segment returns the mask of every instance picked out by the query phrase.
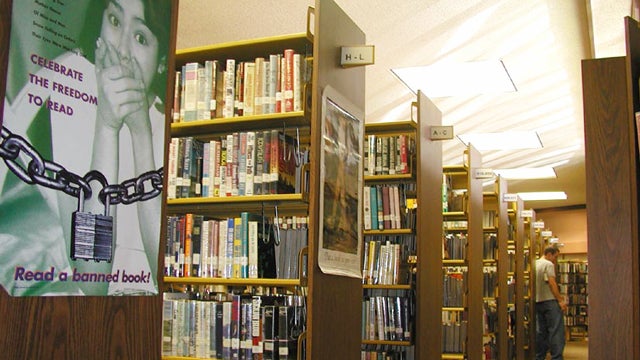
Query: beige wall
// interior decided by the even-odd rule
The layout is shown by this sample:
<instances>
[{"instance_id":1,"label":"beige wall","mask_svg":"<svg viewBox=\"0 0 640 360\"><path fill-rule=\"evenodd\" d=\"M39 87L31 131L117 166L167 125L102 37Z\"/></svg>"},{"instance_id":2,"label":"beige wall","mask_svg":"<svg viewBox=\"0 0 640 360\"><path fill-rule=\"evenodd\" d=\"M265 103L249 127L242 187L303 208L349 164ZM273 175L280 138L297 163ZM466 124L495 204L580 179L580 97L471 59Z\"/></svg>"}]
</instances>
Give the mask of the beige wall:
<instances>
[{"instance_id":1,"label":"beige wall","mask_svg":"<svg viewBox=\"0 0 640 360\"><path fill-rule=\"evenodd\" d=\"M559 243L563 243L565 246L561 248L561 254L567 259L584 256L586 259L587 247L587 230L586 209L573 209L569 210L536 210L536 220L544 222L547 229L552 231L554 237L559 238Z\"/></svg>"}]
</instances>

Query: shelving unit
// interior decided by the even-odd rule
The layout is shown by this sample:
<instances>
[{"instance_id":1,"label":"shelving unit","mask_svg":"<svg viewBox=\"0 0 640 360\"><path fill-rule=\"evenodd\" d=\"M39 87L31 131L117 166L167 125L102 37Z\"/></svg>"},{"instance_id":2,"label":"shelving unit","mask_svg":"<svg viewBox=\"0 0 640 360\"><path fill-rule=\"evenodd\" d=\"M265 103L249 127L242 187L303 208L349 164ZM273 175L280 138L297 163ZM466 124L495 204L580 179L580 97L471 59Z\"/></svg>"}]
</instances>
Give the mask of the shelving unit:
<instances>
[{"instance_id":1,"label":"shelving unit","mask_svg":"<svg viewBox=\"0 0 640 360\"><path fill-rule=\"evenodd\" d=\"M567 336L570 340L575 337L585 338L588 333L588 262L575 260L558 260L558 284L561 293L566 295L568 310L565 316L565 327L567 332Z\"/></svg>"},{"instance_id":2,"label":"shelving unit","mask_svg":"<svg viewBox=\"0 0 640 360\"><path fill-rule=\"evenodd\" d=\"M413 120L366 124L365 133L364 210L363 313L362 354L363 358L376 358L381 354L396 354L405 358L414 358L414 339L417 326L413 323L415 304L415 264L417 257L416 214L416 132L419 124ZM388 255L388 250L397 247L397 251L393 251ZM394 330L380 331L385 328ZM394 276L382 276L386 273Z\"/></svg>"},{"instance_id":3,"label":"shelving unit","mask_svg":"<svg viewBox=\"0 0 640 360\"><path fill-rule=\"evenodd\" d=\"M276 293L289 298L303 299L301 304L295 305L303 309L304 319L294 335L298 352L280 354L292 359L317 358L330 358L337 348L345 358L357 358L359 354L361 316L361 282L353 277L331 275L323 272L318 265L319 241L322 228L319 211L320 193L320 160L322 133L322 98L325 88L329 86L340 94L349 94L348 102L358 109L353 115L364 123L364 68L343 69L338 66L340 47L346 44L365 42L364 35L342 10L331 0L318 0L307 14L307 28L305 33L259 38L182 50L176 54L176 69L187 63L218 59L222 64L227 59L234 59L238 62L283 53L285 49L293 49L305 57L307 65L312 67L310 81L304 85L301 98L302 110L285 113L228 117L171 124L171 137L193 137L203 140L210 140L236 132L267 130L279 130L297 139L300 143L296 150L309 152L308 164L298 164L302 177L307 179L295 193L258 195L243 195L218 198L206 197L189 197L166 200L164 216L194 213L214 219L239 216L243 211L261 215L263 220L286 216L294 216L307 219L307 246L291 261L299 261L301 270L292 278L262 278L184 277L166 276L162 285L167 289L186 288L213 291L219 295L226 293L255 295Z\"/></svg>"},{"instance_id":4,"label":"shelving unit","mask_svg":"<svg viewBox=\"0 0 640 360\"><path fill-rule=\"evenodd\" d=\"M445 301L454 300L449 304L445 303L442 309L442 326L445 339L441 350L444 358L456 358L481 359L483 352L483 230L482 224L483 206L482 179L476 178L475 171L481 167L481 156L473 146L469 145L464 152L461 165L448 165L443 167L443 192L442 197L445 240L442 267L444 282L459 284L460 291L454 291L454 298L444 297Z\"/></svg>"},{"instance_id":5,"label":"shelving unit","mask_svg":"<svg viewBox=\"0 0 640 360\"><path fill-rule=\"evenodd\" d=\"M484 223L483 227L485 239L489 236L495 236L495 241L491 241L491 245L487 246L485 241L484 267L491 266L495 267L494 292L493 297L485 298L485 301L493 301L495 310L492 333L485 335L484 344L484 360L497 359L504 360L508 359L509 339L508 286L507 282L510 264L508 252L508 216L507 203L502 200L507 191L507 183L505 179L497 176L491 190L484 192L483 198L484 202L483 207L485 214L485 218L493 223ZM487 259L488 255L486 247L493 247L493 259Z\"/></svg>"},{"instance_id":6,"label":"shelving unit","mask_svg":"<svg viewBox=\"0 0 640 360\"><path fill-rule=\"evenodd\" d=\"M582 60L582 76L584 112L587 195L588 258L590 274L589 311L589 354L591 358L631 359L640 358L640 314L637 310L640 296L638 244L639 240L638 201L638 138L636 114L640 109L638 82L640 75L640 29L636 20L626 16L624 23L626 42L626 56L601 59Z\"/></svg>"}]
</instances>

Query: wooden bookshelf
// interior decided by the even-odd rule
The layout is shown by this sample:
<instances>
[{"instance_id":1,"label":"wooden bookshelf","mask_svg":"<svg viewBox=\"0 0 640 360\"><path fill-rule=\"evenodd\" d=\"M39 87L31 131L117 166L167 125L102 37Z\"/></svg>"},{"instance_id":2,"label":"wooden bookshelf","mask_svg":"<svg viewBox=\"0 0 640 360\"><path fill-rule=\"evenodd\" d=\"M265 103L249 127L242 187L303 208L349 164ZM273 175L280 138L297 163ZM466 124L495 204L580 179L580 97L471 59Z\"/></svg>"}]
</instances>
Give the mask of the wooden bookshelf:
<instances>
[{"instance_id":1,"label":"wooden bookshelf","mask_svg":"<svg viewBox=\"0 0 640 360\"><path fill-rule=\"evenodd\" d=\"M215 44L180 50L176 54L176 69L188 62L203 62L210 59L246 61L291 49L304 55L312 68L311 80L304 88L302 98L303 110L285 113L231 117L170 124L172 137L192 136L207 140L234 132L268 129L279 129L297 133L301 148L309 150L310 158L303 170L308 173L308 180L304 185L305 190L291 194L250 195L219 198L204 197L171 199L166 201L165 210L167 215L190 212L216 217L234 216L244 211L263 214L267 217L293 215L308 217L307 230L308 247L302 251L307 265L294 279L165 277L163 285L168 288L205 286L235 292L241 289L265 289L283 294L301 294L305 296L306 320L303 331L298 338L298 358L331 358L337 348L345 358L358 358L360 345L361 298L357 293L363 289L359 279L323 273L318 264L321 226L319 209L321 185L320 180L321 169L320 158L323 123L321 118L323 90L329 86L342 95L348 96L348 100L358 111L354 114L364 123L364 67L343 69L337 65L341 46L366 42L364 34L332 0L318 0L307 14L307 31L302 33L280 35Z\"/></svg>"},{"instance_id":2,"label":"wooden bookshelf","mask_svg":"<svg viewBox=\"0 0 640 360\"><path fill-rule=\"evenodd\" d=\"M587 195L588 259L590 268L589 317L589 355L593 358L631 359L640 358L640 293L640 262L638 254L639 233L638 214L638 128L635 115L640 109L638 83L640 72L640 29L636 20L626 16L624 23L626 38L626 56L601 59L582 60L582 77L584 112Z\"/></svg>"},{"instance_id":3,"label":"wooden bookshelf","mask_svg":"<svg viewBox=\"0 0 640 360\"><path fill-rule=\"evenodd\" d=\"M411 359L415 352L414 346L415 332L420 329L419 324L415 324L412 309L415 309L415 264L411 263L417 256L418 235L415 228L416 216L415 202L416 188L416 144L418 120L411 120L369 124L365 124L365 142L363 197L368 197L364 205L364 216L371 220L362 222L368 224L363 231L364 238L363 299L363 326L362 357L376 356L382 351ZM406 303L410 305L401 309L408 312L405 316L387 310L386 314L395 316L384 316L368 304L383 298ZM398 257L392 265L385 262L381 250L383 246L399 246ZM382 339L378 330L381 323L386 327L402 328L402 337L398 339L397 334L385 333ZM385 273L384 268L397 268L396 278L381 279L374 273ZM385 196L373 195L387 190L386 202L398 204L399 208L395 211L384 212ZM395 319L410 319L410 323L395 323ZM389 213L402 214L395 222L396 216ZM383 228L378 227L382 219ZM383 318L382 322L378 322L378 317ZM406 160L406 168L401 164Z\"/></svg>"},{"instance_id":4,"label":"wooden bookshelf","mask_svg":"<svg viewBox=\"0 0 640 360\"><path fill-rule=\"evenodd\" d=\"M449 195L447 208L442 208L444 222L454 221L454 226L445 227L445 233L466 235L465 257L439 260L441 274L445 269L453 267L466 268L466 288L464 289L465 305L461 310L444 307L440 310L453 312L452 317L465 319L467 331L462 353L453 353L441 348L443 358L450 356L463 356L468 359L480 359L483 355L483 224L483 202L482 179L476 178L475 170L481 168L481 154L470 144L462 155L462 163L458 165L449 165L443 166L444 179L450 182L450 188L461 193L454 206ZM462 311L464 315L460 317L457 313Z\"/></svg>"}]
</instances>

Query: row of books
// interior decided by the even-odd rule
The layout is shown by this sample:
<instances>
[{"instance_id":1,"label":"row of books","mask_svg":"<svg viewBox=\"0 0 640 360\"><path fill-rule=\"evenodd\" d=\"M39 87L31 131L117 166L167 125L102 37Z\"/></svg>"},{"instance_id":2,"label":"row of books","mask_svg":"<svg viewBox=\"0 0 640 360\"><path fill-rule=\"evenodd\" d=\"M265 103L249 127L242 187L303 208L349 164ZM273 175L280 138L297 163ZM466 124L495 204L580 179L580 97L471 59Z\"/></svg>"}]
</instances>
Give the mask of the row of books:
<instances>
[{"instance_id":1,"label":"row of books","mask_svg":"<svg viewBox=\"0 0 640 360\"><path fill-rule=\"evenodd\" d=\"M447 353L464 354L466 351L466 341L468 325L468 321L464 318L465 314L461 312L453 311L443 311L442 328L442 352Z\"/></svg>"},{"instance_id":2,"label":"row of books","mask_svg":"<svg viewBox=\"0 0 640 360\"><path fill-rule=\"evenodd\" d=\"M497 304L493 301L483 301L483 334L488 335L486 334L491 334L496 332L498 328L498 319Z\"/></svg>"},{"instance_id":3,"label":"row of books","mask_svg":"<svg viewBox=\"0 0 640 360\"><path fill-rule=\"evenodd\" d=\"M299 270L298 254L307 244L307 217L291 217L274 219L277 229L260 217L243 211L239 216L225 219L206 219L204 215L191 213L168 216L167 237L165 255L165 275L179 277L258 278L297 278Z\"/></svg>"},{"instance_id":4,"label":"row of books","mask_svg":"<svg viewBox=\"0 0 640 360\"><path fill-rule=\"evenodd\" d=\"M498 246L498 241L496 233L485 233L483 237L483 259L490 260L495 260Z\"/></svg>"},{"instance_id":5,"label":"row of books","mask_svg":"<svg viewBox=\"0 0 640 360\"><path fill-rule=\"evenodd\" d=\"M496 269L488 269L486 266L483 270L483 297L488 298L495 297L496 293L496 289L498 284L498 275Z\"/></svg>"},{"instance_id":6,"label":"row of books","mask_svg":"<svg viewBox=\"0 0 640 360\"><path fill-rule=\"evenodd\" d=\"M404 283L409 283L409 276L407 263L409 254L415 254L415 237L411 235L400 235L396 236L368 236L369 240L364 242L363 277L363 284L369 284L392 285Z\"/></svg>"},{"instance_id":7,"label":"row of books","mask_svg":"<svg viewBox=\"0 0 640 360\"><path fill-rule=\"evenodd\" d=\"M249 359L282 360L297 359L298 337L304 331L306 324L306 312L304 298L299 296L260 296L229 294L223 299L209 301L195 300L185 293L165 293L163 301L163 328L162 351L163 356L172 356L217 359Z\"/></svg>"},{"instance_id":8,"label":"row of books","mask_svg":"<svg viewBox=\"0 0 640 360\"><path fill-rule=\"evenodd\" d=\"M399 346L383 344L364 344L362 347L360 360L407 360L416 358L412 349L405 346Z\"/></svg>"},{"instance_id":9,"label":"row of books","mask_svg":"<svg viewBox=\"0 0 640 360\"><path fill-rule=\"evenodd\" d=\"M588 273L588 263L584 262L559 262L558 265L558 271L562 273L580 273L584 274Z\"/></svg>"},{"instance_id":10,"label":"row of books","mask_svg":"<svg viewBox=\"0 0 640 360\"><path fill-rule=\"evenodd\" d=\"M443 258L453 260L465 260L468 240L466 234L458 233L453 234L449 233L444 236L443 247Z\"/></svg>"},{"instance_id":11,"label":"row of books","mask_svg":"<svg viewBox=\"0 0 640 360\"><path fill-rule=\"evenodd\" d=\"M407 134L393 135L372 135L365 135L364 158L364 175L386 175L409 174L411 170L411 166L415 152L415 139L411 136Z\"/></svg>"},{"instance_id":12,"label":"row of books","mask_svg":"<svg viewBox=\"0 0 640 360\"><path fill-rule=\"evenodd\" d=\"M410 298L403 296L368 296L363 299L363 321L362 336L363 340L412 341L413 315L413 310Z\"/></svg>"},{"instance_id":13,"label":"row of books","mask_svg":"<svg viewBox=\"0 0 640 360\"><path fill-rule=\"evenodd\" d=\"M176 73L174 88L173 122L183 122L221 118L299 111L303 110L303 85L310 82L312 67L303 55L292 49L286 49L281 53L258 57L250 61L243 61L231 58L224 60L211 59L203 62L190 62L183 65Z\"/></svg>"},{"instance_id":14,"label":"row of books","mask_svg":"<svg viewBox=\"0 0 640 360\"><path fill-rule=\"evenodd\" d=\"M454 273L445 273L443 277L443 307L461 307L465 306L466 292L466 282L467 277L466 270L462 272Z\"/></svg>"},{"instance_id":15,"label":"row of books","mask_svg":"<svg viewBox=\"0 0 640 360\"><path fill-rule=\"evenodd\" d=\"M234 132L218 139L203 141L193 137L172 138L169 147L168 176L168 186L167 195L168 199L194 197L221 197L243 195L254 195L301 192L301 164L307 162L308 152L300 150L293 138L276 129L255 131Z\"/></svg>"},{"instance_id":16,"label":"row of books","mask_svg":"<svg viewBox=\"0 0 640 360\"><path fill-rule=\"evenodd\" d=\"M407 213L407 199L406 190L404 184L397 185L365 185L363 188L363 224L364 230L368 230L377 229L381 230L388 229L397 229L406 228L412 220L407 218L408 214L415 215L415 212Z\"/></svg>"}]
</instances>

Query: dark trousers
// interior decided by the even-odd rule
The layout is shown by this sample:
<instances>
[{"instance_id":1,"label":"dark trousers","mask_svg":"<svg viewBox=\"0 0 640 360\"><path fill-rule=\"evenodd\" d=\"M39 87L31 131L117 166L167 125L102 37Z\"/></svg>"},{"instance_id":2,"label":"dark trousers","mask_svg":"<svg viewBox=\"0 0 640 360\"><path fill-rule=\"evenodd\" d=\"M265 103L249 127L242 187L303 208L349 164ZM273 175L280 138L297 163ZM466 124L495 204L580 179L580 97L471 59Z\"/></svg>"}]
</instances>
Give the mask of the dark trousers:
<instances>
[{"instance_id":1,"label":"dark trousers","mask_svg":"<svg viewBox=\"0 0 640 360\"><path fill-rule=\"evenodd\" d=\"M563 314L558 302L555 300L550 300L536 303L536 360L541 360L545 359L546 354L549 350L552 360L563 359L563 351L565 343L564 324Z\"/></svg>"}]
</instances>

